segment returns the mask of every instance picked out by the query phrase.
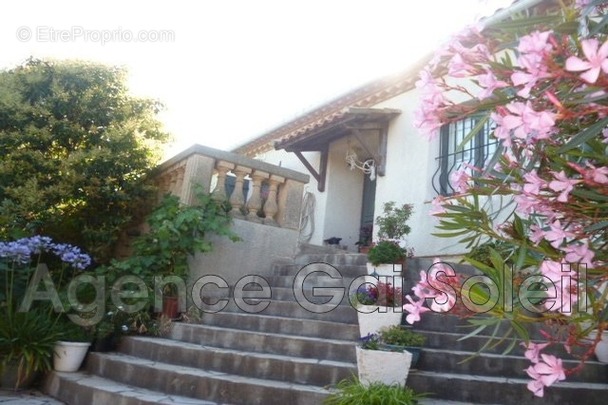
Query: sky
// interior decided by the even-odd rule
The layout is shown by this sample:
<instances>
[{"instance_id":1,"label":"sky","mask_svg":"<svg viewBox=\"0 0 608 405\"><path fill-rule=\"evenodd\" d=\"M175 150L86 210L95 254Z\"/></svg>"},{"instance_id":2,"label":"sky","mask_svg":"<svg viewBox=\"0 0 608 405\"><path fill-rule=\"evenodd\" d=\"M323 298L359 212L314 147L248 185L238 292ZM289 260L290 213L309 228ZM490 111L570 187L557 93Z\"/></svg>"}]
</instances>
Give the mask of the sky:
<instances>
[{"instance_id":1,"label":"sky","mask_svg":"<svg viewBox=\"0 0 608 405\"><path fill-rule=\"evenodd\" d=\"M125 67L129 73L129 88L133 94L160 100L166 106L159 118L175 140L165 149L165 159L195 143L228 150L262 134L329 100L371 81L403 70L434 49L452 33L473 22L478 17L513 0L299 0L129 1L121 0L87 1L45 0L6 3L0 19L0 69L15 67L31 56L40 58L88 60Z\"/></svg>"}]
</instances>

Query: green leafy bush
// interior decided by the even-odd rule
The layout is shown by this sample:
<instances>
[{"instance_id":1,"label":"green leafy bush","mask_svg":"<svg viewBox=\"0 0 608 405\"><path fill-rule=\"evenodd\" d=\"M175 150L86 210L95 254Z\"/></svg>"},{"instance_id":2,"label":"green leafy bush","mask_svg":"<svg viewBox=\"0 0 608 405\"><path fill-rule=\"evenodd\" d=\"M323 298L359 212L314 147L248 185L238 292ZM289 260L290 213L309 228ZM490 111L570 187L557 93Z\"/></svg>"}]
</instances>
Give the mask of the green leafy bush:
<instances>
[{"instance_id":1,"label":"green leafy bush","mask_svg":"<svg viewBox=\"0 0 608 405\"><path fill-rule=\"evenodd\" d=\"M379 332L379 339L381 343L400 346L411 346L416 347L423 346L426 340L425 336L410 329L401 327L398 324L390 327L381 329Z\"/></svg>"},{"instance_id":2,"label":"green leafy bush","mask_svg":"<svg viewBox=\"0 0 608 405\"><path fill-rule=\"evenodd\" d=\"M410 233L411 229L407 223L412 213L413 207L411 204L404 204L400 207L396 207L396 201L385 202L383 209L383 215L376 217L376 223L378 227L378 237L381 239L399 239Z\"/></svg>"},{"instance_id":3,"label":"green leafy bush","mask_svg":"<svg viewBox=\"0 0 608 405\"><path fill-rule=\"evenodd\" d=\"M401 386L396 384L392 385L388 385L380 383L373 383L368 386L364 386L358 379L342 380L337 386L338 391L330 395L324 402L325 405L417 405L424 395L415 393L411 388Z\"/></svg>"},{"instance_id":4,"label":"green leafy bush","mask_svg":"<svg viewBox=\"0 0 608 405\"><path fill-rule=\"evenodd\" d=\"M387 240L384 240L379 242L370 249L368 253L368 260L375 266L382 264L401 263L406 257L407 251L401 247L395 242Z\"/></svg>"}]
</instances>

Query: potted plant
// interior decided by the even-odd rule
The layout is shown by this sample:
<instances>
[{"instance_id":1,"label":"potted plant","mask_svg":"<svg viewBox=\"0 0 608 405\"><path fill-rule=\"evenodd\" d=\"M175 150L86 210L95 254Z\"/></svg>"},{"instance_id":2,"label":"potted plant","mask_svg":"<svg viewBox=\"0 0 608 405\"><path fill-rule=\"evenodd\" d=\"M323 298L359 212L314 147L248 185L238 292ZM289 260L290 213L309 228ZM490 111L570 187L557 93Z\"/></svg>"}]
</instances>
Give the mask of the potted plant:
<instances>
[{"instance_id":1,"label":"potted plant","mask_svg":"<svg viewBox=\"0 0 608 405\"><path fill-rule=\"evenodd\" d=\"M65 286L71 275L88 267L91 261L89 256L81 252L79 248L65 244L54 243L49 237L35 236L12 241L0 242L0 306L4 312L0 320L0 366L3 376L14 377L10 383L3 377L3 385L11 385L15 388L24 387L28 381L32 381L37 373L51 369L54 345L64 335L59 321L63 314L56 311L54 307L62 303L34 300L33 296L40 283L50 281L59 297L65 296Z\"/></svg>"},{"instance_id":2,"label":"potted plant","mask_svg":"<svg viewBox=\"0 0 608 405\"><path fill-rule=\"evenodd\" d=\"M393 285L392 283L385 283L373 278L373 280L359 287L356 292L353 304L357 312L360 336L366 336L371 333L376 333L383 327L393 325L397 325L401 322L402 314L402 289Z\"/></svg>"},{"instance_id":3,"label":"potted plant","mask_svg":"<svg viewBox=\"0 0 608 405\"><path fill-rule=\"evenodd\" d=\"M414 405L418 404L420 400L424 398L425 394L418 394L411 388L396 384L389 385L381 383L373 383L364 385L360 380L354 378L340 381L336 387L337 390L331 393L324 402L325 405Z\"/></svg>"},{"instance_id":4,"label":"potted plant","mask_svg":"<svg viewBox=\"0 0 608 405\"><path fill-rule=\"evenodd\" d=\"M372 224L367 224L360 228L359 240L356 244L358 248L358 253L364 254L368 253L372 246L373 226Z\"/></svg>"},{"instance_id":5,"label":"potted plant","mask_svg":"<svg viewBox=\"0 0 608 405\"><path fill-rule=\"evenodd\" d=\"M391 326L382 328L379 333L380 347L386 350L393 351L401 351L406 350L412 354L411 366L415 367L420 357L421 349L426 340L425 336L419 333L415 332L409 328L398 325Z\"/></svg>"},{"instance_id":6,"label":"potted plant","mask_svg":"<svg viewBox=\"0 0 608 405\"><path fill-rule=\"evenodd\" d=\"M68 319L64 319L60 324L62 327L61 339L56 342L53 349L53 366L54 370L62 372L74 372L79 370L91 344L92 338L91 334L92 329L85 328L72 322Z\"/></svg>"},{"instance_id":7,"label":"potted plant","mask_svg":"<svg viewBox=\"0 0 608 405\"><path fill-rule=\"evenodd\" d=\"M396 351L389 351L382 347L380 336L377 334L370 334L361 338L361 344L356 347L356 352L358 375L359 381L365 386L376 383L405 385L406 380L409 373L412 357L411 353L404 350L400 352Z\"/></svg>"},{"instance_id":8,"label":"potted plant","mask_svg":"<svg viewBox=\"0 0 608 405\"><path fill-rule=\"evenodd\" d=\"M26 312L6 312L0 319L0 387L10 389L28 388L34 381L39 373L50 370L52 355L55 343L61 337L61 330L46 311L34 310Z\"/></svg>"},{"instance_id":9,"label":"potted plant","mask_svg":"<svg viewBox=\"0 0 608 405\"><path fill-rule=\"evenodd\" d=\"M376 218L376 222L378 229L378 237L379 241L371 247L368 253L369 262L368 269L368 274L392 275L401 271L406 258L413 256L413 249L408 249L406 241L401 238L410 233L411 229L407 223L412 213L412 204L404 204L398 207L394 201L389 201L384 204L383 209L383 214Z\"/></svg>"}]
</instances>

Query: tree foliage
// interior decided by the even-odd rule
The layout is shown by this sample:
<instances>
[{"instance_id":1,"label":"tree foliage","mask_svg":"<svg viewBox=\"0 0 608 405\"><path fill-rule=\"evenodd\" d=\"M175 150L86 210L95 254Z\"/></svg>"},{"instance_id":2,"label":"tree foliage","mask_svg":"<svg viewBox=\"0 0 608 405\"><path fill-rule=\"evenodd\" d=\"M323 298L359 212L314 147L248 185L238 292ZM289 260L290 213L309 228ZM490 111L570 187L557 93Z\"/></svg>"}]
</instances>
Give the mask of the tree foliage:
<instances>
[{"instance_id":1,"label":"tree foliage","mask_svg":"<svg viewBox=\"0 0 608 405\"><path fill-rule=\"evenodd\" d=\"M106 261L120 232L133 216L150 189L143 180L159 158L158 147L168 138L156 116L162 106L153 100L134 97L128 93L126 85L126 72L121 68L79 61L47 61L30 59L21 66L0 72L0 206L0 236L10 237L39 233L49 235L57 240L80 245L93 254L97 260Z\"/></svg>"}]
</instances>

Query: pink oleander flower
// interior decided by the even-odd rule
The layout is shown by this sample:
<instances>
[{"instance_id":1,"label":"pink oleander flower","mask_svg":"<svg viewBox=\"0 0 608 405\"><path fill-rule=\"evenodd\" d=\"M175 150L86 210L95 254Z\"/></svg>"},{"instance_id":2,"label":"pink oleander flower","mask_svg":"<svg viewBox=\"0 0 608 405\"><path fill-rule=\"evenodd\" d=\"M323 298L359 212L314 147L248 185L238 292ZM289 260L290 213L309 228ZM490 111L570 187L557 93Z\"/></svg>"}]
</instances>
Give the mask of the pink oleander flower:
<instances>
[{"instance_id":1,"label":"pink oleander flower","mask_svg":"<svg viewBox=\"0 0 608 405\"><path fill-rule=\"evenodd\" d=\"M595 183L602 184L608 184L608 167L604 166L597 168L593 164L587 163L588 169L584 172L584 176L587 181L591 181Z\"/></svg>"},{"instance_id":2,"label":"pink oleander flower","mask_svg":"<svg viewBox=\"0 0 608 405\"><path fill-rule=\"evenodd\" d=\"M456 53L450 60L448 64L448 72L449 76L453 77L462 78L470 76L476 71L475 67L464 60L460 53Z\"/></svg>"},{"instance_id":3,"label":"pink oleander flower","mask_svg":"<svg viewBox=\"0 0 608 405\"><path fill-rule=\"evenodd\" d=\"M530 342L526 343L522 342L521 344L526 350L524 356L534 364L538 363L539 361L540 352L550 344L548 343L536 343Z\"/></svg>"},{"instance_id":4,"label":"pink oleander flower","mask_svg":"<svg viewBox=\"0 0 608 405\"><path fill-rule=\"evenodd\" d=\"M543 397L544 393L544 387L548 387L558 381L562 381L566 378L562 360L552 355L541 354L542 361L530 366L526 371L527 373L533 380L528 383L527 388L538 397Z\"/></svg>"},{"instance_id":5,"label":"pink oleander flower","mask_svg":"<svg viewBox=\"0 0 608 405\"><path fill-rule=\"evenodd\" d=\"M409 324L413 324L421 320L421 314L422 314L431 310L424 306L426 300L422 299L417 300L419 301L414 301L410 295L406 295L406 299L411 303L405 305L404 303L403 308L409 314L406 316L406 320Z\"/></svg>"},{"instance_id":6,"label":"pink oleander flower","mask_svg":"<svg viewBox=\"0 0 608 405\"><path fill-rule=\"evenodd\" d=\"M495 75L491 71L487 70L485 74L480 75L477 79L479 86L485 89L477 96L481 100L491 97L496 89L507 87L509 85L505 82L497 79Z\"/></svg>"},{"instance_id":7,"label":"pink oleander flower","mask_svg":"<svg viewBox=\"0 0 608 405\"><path fill-rule=\"evenodd\" d=\"M579 76L588 83L595 83L597 80L601 71L608 74L608 39L603 45L599 46L599 41L594 38L581 40L581 45L584 56L588 60L583 60L576 56L569 57L566 61L565 67L567 71L584 72Z\"/></svg>"},{"instance_id":8,"label":"pink oleander flower","mask_svg":"<svg viewBox=\"0 0 608 405\"><path fill-rule=\"evenodd\" d=\"M563 262L558 262L551 260L544 260L541 264L539 269L542 275L548 278L553 282L560 282L563 276L569 275L573 275L571 270L568 264Z\"/></svg>"},{"instance_id":9,"label":"pink oleander flower","mask_svg":"<svg viewBox=\"0 0 608 405\"><path fill-rule=\"evenodd\" d=\"M512 102L506 105L505 108L499 110L498 113L492 114L492 119L498 124L495 133L496 137L503 140L503 146L508 147L512 144L509 138L513 136L522 140L533 139L546 139L553 133L555 124L555 113L548 111L535 111L529 101L525 103L519 102Z\"/></svg>"},{"instance_id":10,"label":"pink oleander flower","mask_svg":"<svg viewBox=\"0 0 608 405\"><path fill-rule=\"evenodd\" d=\"M544 385L540 379L540 374L533 368L535 367L531 365L525 370L532 379L527 385L527 389L531 391L535 396L540 397L544 397Z\"/></svg>"},{"instance_id":11,"label":"pink oleander flower","mask_svg":"<svg viewBox=\"0 0 608 405\"><path fill-rule=\"evenodd\" d=\"M535 224L534 224L530 226L530 232L529 239L533 242L538 245L543 239L544 241L545 232L541 227Z\"/></svg>"},{"instance_id":12,"label":"pink oleander flower","mask_svg":"<svg viewBox=\"0 0 608 405\"><path fill-rule=\"evenodd\" d=\"M568 316L572 315L575 304L578 300L579 294L579 285L576 279L578 273L572 269L564 274L559 282L554 282L555 292L555 297L551 299L547 299L544 304L545 308L548 310L557 312Z\"/></svg>"},{"instance_id":13,"label":"pink oleander flower","mask_svg":"<svg viewBox=\"0 0 608 405\"><path fill-rule=\"evenodd\" d=\"M540 375L540 380L546 387L550 386L556 382L559 381L565 380L565 370L563 366L562 360L553 355L541 354L542 361L541 361L534 366L535 371Z\"/></svg>"},{"instance_id":14,"label":"pink oleander flower","mask_svg":"<svg viewBox=\"0 0 608 405\"><path fill-rule=\"evenodd\" d=\"M439 292L430 285L428 278L433 277L432 272L429 276L426 271L420 271L420 280L412 289L415 296L423 300L429 298L433 298L437 296Z\"/></svg>"},{"instance_id":15,"label":"pink oleander flower","mask_svg":"<svg viewBox=\"0 0 608 405\"><path fill-rule=\"evenodd\" d=\"M521 53L526 53L543 54L552 51L553 47L551 43L548 40L553 31L546 31L542 32L538 31L534 31L528 35L522 37L519 42L518 49Z\"/></svg>"},{"instance_id":16,"label":"pink oleander flower","mask_svg":"<svg viewBox=\"0 0 608 405\"><path fill-rule=\"evenodd\" d=\"M414 126L420 130L422 135L426 137L429 141L435 139L439 134L440 129L443 124L437 112L437 106L427 103L421 103L418 109L414 110Z\"/></svg>"},{"instance_id":17,"label":"pink oleander flower","mask_svg":"<svg viewBox=\"0 0 608 405\"><path fill-rule=\"evenodd\" d=\"M431 208L429 211L429 215L434 216L441 214L443 214L447 212L443 204L445 204L445 198L442 196L437 196L432 200L431 204Z\"/></svg>"},{"instance_id":18,"label":"pink oleander flower","mask_svg":"<svg viewBox=\"0 0 608 405\"><path fill-rule=\"evenodd\" d=\"M586 240L579 243L570 244L560 249L566 253L565 260L570 263L579 263L587 265L588 267L592 267L595 252L589 248L588 240L587 242Z\"/></svg>"},{"instance_id":19,"label":"pink oleander flower","mask_svg":"<svg viewBox=\"0 0 608 405\"><path fill-rule=\"evenodd\" d=\"M545 239L550 242L550 243L554 248L558 248L567 238L571 238L575 236L573 233L563 228L561 221L557 220L549 224L550 230L546 231L544 235Z\"/></svg>"},{"instance_id":20,"label":"pink oleander flower","mask_svg":"<svg viewBox=\"0 0 608 405\"><path fill-rule=\"evenodd\" d=\"M574 186L583 180L577 179L572 179L568 178L563 170L558 173L552 172L555 179L549 183L549 188L556 192L560 192L560 194L557 198L557 201L562 202L567 202L569 194L573 190Z\"/></svg>"},{"instance_id":21,"label":"pink oleander flower","mask_svg":"<svg viewBox=\"0 0 608 405\"><path fill-rule=\"evenodd\" d=\"M529 194L538 195L542 188L546 187L547 183L545 180L539 177L536 170L532 170L531 172L526 173L523 177L526 182L523 188L524 192Z\"/></svg>"},{"instance_id":22,"label":"pink oleander flower","mask_svg":"<svg viewBox=\"0 0 608 405\"><path fill-rule=\"evenodd\" d=\"M451 173L450 178L451 184L456 192L463 193L467 191L469 187L469 182L471 178L470 174L466 171L468 170L464 168L455 171Z\"/></svg>"}]
</instances>

